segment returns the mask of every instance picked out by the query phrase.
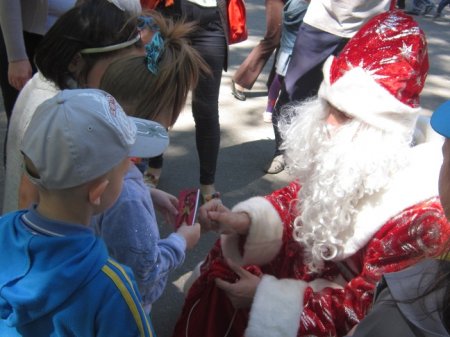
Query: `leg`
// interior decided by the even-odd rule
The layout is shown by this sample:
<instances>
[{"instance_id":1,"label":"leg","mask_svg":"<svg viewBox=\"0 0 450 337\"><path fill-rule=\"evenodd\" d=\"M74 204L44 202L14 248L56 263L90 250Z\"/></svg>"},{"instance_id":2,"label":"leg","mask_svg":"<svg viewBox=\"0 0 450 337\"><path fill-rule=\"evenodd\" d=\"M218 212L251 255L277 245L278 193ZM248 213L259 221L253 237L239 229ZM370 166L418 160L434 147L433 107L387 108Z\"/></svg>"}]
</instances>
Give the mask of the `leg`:
<instances>
[{"instance_id":1,"label":"leg","mask_svg":"<svg viewBox=\"0 0 450 337\"><path fill-rule=\"evenodd\" d=\"M276 73L276 63L279 51L279 47L277 47L273 58L273 64L272 64L266 84L266 87L269 88L274 78L277 74Z\"/></svg>"},{"instance_id":2,"label":"leg","mask_svg":"<svg viewBox=\"0 0 450 337\"><path fill-rule=\"evenodd\" d=\"M422 10L423 2L422 0L414 0L413 3L413 5L411 11L407 12L409 14L418 15L420 14Z\"/></svg>"},{"instance_id":3,"label":"leg","mask_svg":"<svg viewBox=\"0 0 450 337\"><path fill-rule=\"evenodd\" d=\"M430 1L432 0L427 0L425 3L424 9L423 11L423 15L427 15L428 14L433 10L435 6L434 2Z\"/></svg>"},{"instance_id":4,"label":"leg","mask_svg":"<svg viewBox=\"0 0 450 337\"><path fill-rule=\"evenodd\" d=\"M282 77L278 74L275 74L268 91L268 100L265 112L264 111L263 120L266 122L272 122L272 113L279 94L280 92L281 86L280 77Z\"/></svg>"},{"instance_id":5,"label":"leg","mask_svg":"<svg viewBox=\"0 0 450 337\"><path fill-rule=\"evenodd\" d=\"M275 174L279 173L284 170L285 165L284 164L283 152L280 148L282 141L281 135L278 126L278 122L283 118L282 113L283 112L282 108L284 105L289 103L289 99L288 95L286 91L283 76L280 79L281 88L279 96L272 113L272 122L274 131L275 139L275 152L271 160L264 169L264 172L271 174Z\"/></svg>"},{"instance_id":6,"label":"leg","mask_svg":"<svg viewBox=\"0 0 450 337\"><path fill-rule=\"evenodd\" d=\"M215 31L212 35L207 32L199 32L191 39L193 47L199 52L211 69L213 76L202 76L193 92L192 105L192 109L196 127L196 145L200 163L200 185L213 185L215 180L215 176L220 140L220 131L218 103L219 92L223 66L226 53L226 44L224 36Z\"/></svg>"},{"instance_id":7,"label":"leg","mask_svg":"<svg viewBox=\"0 0 450 337\"><path fill-rule=\"evenodd\" d=\"M450 5L450 0L442 0L443 4L441 11L448 5Z\"/></svg>"},{"instance_id":8,"label":"leg","mask_svg":"<svg viewBox=\"0 0 450 337\"><path fill-rule=\"evenodd\" d=\"M266 63L279 44L281 35L282 12L284 4L282 0L265 0L266 12L266 30L264 38L259 43L250 53L233 76L233 81L244 88L251 89Z\"/></svg>"},{"instance_id":9,"label":"leg","mask_svg":"<svg viewBox=\"0 0 450 337\"><path fill-rule=\"evenodd\" d=\"M445 7L446 6L450 4L450 0L441 0L439 4L436 12L436 16L440 16L442 11Z\"/></svg>"},{"instance_id":10,"label":"leg","mask_svg":"<svg viewBox=\"0 0 450 337\"><path fill-rule=\"evenodd\" d=\"M323 77L322 72L322 66L325 61L330 55L338 53L345 45L348 40L320 30L306 24L302 24L299 29L293 50L292 57L288 67L285 79L285 87L289 97L289 101L302 100L308 97L316 95Z\"/></svg>"},{"instance_id":11,"label":"leg","mask_svg":"<svg viewBox=\"0 0 450 337\"><path fill-rule=\"evenodd\" d=\"M272 116L272 122L274 131L275 139L275 150L274 157L275 157L284 153L280 148L282 140L278 126L279 121L283 118L282 114L283 106L289 103L289 97L286 90L284 81L282 78L281 83L281 89L280 94L273 111Z\"/></svg>"}]
</instances>

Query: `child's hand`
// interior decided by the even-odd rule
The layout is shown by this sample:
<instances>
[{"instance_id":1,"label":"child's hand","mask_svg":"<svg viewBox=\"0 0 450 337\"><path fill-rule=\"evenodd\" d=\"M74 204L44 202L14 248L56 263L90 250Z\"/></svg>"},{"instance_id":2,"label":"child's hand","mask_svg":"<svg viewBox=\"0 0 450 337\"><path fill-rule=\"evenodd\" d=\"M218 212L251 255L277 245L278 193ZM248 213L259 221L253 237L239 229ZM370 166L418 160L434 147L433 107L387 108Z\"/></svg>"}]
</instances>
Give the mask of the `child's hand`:
<instances>
[{"instance_id":1,"label":"child's hand","mask_svg":"<svg viewBox=\"0 0 450 337\"><path fill-rule=\"evenodd\" d=\"M200 238L200 230L201 228L199 223L195 223L192 225L186 225L184 222L183 225L182 225L178 228L177 233L185 238L186 242L186 247L187 249L191 249L196 245Z\"/></svg>"},{"instance_id":2,"label":"child's hand","mask_svg":"<svg viewBox=\"0 0 450 337\"><path fill-rule=\"evenodd\" d=\"M165 221L169 224L175 223L175 219L178 213L177 207L178 203L178 199L174 196L164 191L154 188L153 187L150 191L151 196L154 206L164 217Z\"/></svg>"}]
</instances>

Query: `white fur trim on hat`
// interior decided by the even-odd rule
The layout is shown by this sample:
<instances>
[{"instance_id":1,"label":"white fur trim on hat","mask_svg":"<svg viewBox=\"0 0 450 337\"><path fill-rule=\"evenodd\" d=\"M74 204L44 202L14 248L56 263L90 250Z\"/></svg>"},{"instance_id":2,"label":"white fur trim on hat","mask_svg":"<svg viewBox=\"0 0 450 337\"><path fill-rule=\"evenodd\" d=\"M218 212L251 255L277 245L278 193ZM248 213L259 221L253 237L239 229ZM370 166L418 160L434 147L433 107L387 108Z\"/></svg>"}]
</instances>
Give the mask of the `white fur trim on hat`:
<instances>
[{"instance_id":1,"label":"white fur trim on hat","mask_svg":"<svg viewBox=\"0 0 450 337\"><path fill-rule=\"evenodd\" d=\"M240 237L238 234L224 235L221 236L222 249L224 256L230 258L240 265L253 264L261 265L270 262L277 254L282 244L283 227L281 219L275 209L269 201L262 197L254 197L236 205L233 209L234 212L244 212L248 213L251 219L251 224L244 247L244 253L242 256L238 246Z\"/></svg>"},{"instance_id":2,"label":"white fur trim on hat","mask_svg":"<svg viewBox=\"0 0 450 337\"><path fill-rule=\"evenodd\" d=\"M387 90L377 83L374 77L376 76L358 66L346 71L344 75L331 84L330 81L330 70L334 60L334 56L330 56L326 61L323 68L324 79L320 87L318 95L339 110L372 126L391 132L401 132L407 135L411 134L421 107L414 108L407 105L398 100Z\"/></svg>"}]
</instances>

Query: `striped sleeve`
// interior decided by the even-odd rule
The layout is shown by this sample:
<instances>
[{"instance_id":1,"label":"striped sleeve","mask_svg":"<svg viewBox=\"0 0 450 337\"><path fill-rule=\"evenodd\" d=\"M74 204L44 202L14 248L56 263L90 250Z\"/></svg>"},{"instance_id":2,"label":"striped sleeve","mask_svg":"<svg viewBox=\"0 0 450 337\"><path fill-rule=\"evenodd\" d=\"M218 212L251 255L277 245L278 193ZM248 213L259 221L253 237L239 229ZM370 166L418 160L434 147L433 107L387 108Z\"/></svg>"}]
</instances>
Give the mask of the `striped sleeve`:
<instances>
[{"instance_id":1,"label":"striped sleeve","mask_svg":"<svg viewBox=\"0 0 450 337\"><path fill-rule=\"evenodd\" d=\"M107 262L103 267L102 270L113 282L119 291L124 300L128 306L138 328L140 337L157 337L154 333L152 325L149 319L146 315L140 303L140 299L130 278L120 264L109 258Z\"/></svg>"}]
</instances>

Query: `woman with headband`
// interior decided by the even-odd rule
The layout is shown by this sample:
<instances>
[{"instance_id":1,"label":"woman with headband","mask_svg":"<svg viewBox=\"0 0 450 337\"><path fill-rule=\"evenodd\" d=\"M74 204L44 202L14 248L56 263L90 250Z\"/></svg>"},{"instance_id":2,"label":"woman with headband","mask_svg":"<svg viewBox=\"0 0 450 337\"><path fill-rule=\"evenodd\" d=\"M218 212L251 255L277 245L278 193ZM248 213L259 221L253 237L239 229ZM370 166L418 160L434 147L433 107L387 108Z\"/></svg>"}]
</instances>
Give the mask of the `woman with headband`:
<instances>
[{"instance_id":1,"label":"woman with headband","mask_svg":"<svg viewBox=\"0 0 450 337\"><path fill-rule=\"evenodd\" d=\"M101 76L108 65L117 57L131 53L142 54L143 50L137 27L137 17L140 13L140 5L138 0L85 0L75 7L66 12L52 27L44 37L36 51L35 61L39 71L27 84L22 90L15 105L13 115L10 122L9 133L7 141L7 163L5 173L5 185L3 207L3 213L28 206L27 200L35 200L36 196L22 195L22 204L19 200L19 186L22 174L22 157L19 149L22 138L36 107L45 100L53 96L61 89L80 87L98 87ZM33 192L34 188L23 190Z\"/></svg>"}]
</instances>

